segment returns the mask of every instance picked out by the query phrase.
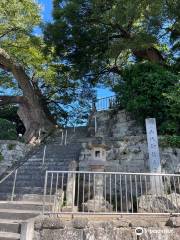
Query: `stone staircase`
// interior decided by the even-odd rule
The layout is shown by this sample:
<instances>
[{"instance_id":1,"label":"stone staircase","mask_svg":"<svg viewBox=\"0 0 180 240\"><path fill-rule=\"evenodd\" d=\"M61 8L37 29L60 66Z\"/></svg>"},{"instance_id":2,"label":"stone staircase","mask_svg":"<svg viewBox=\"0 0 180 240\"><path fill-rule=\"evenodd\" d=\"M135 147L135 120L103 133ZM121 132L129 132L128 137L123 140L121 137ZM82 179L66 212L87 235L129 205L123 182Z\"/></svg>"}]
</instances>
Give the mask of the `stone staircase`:
<instances>
[{"instance_id":1,"label":"stone staircase","mask_svg":"<svg viewBox=\"0 0 180 240\"><path fill-rule=\"evenodd\" d=\"M14 194L13 202L7 202L10 200L14 183L14 179L15 175L14 173L5 180L0 186L0 240L5 239L11 240L20 239L20 228L22 221L38 216L42 211L42 200L44 188L44 184L45 174L46 170L63 171L67 170L70 163L75 160L77 161L81 148L81 139L87 138L87 131L86 127L81 127L74 129L69 127L67 130L67 145L62 145L62 136L61 132L57 132L48 142L46 146L46 152L43 164L44 149L44 145L20 167L17 170L17 174L15 183Z\"/></svg>"},{"instance_id":2,"label":"stone staircase","mask_svg":"<svg viewBox=\"0 0 180 240\"><path fill-rule=\"evenodd\" d=\"M44 154L44 146L34 155L19 168L17 170L17 174L15 188L15 199L21 199L21 196L27 194L43 194L44 182L45 174L46 170L57 171L63 171L68 170L68 167L72 160L77 160L81 149L81 142L78 142L79 139L86 137L87 132L85 127L81 127L77 128L75 133L73 128L70 128L66 131L68 132L67 139L67 145L61 145L61 134L57 133L52 139L46 146L46 150L45 157ZM14 180L14 174L10 175L0 186L0 199L3 200L10 199L12 191ZM43 162L43 156L44 156L44 163Z\"/></svg>"},{"instance_id":3,"label":"stone staircase","mask_svg":"<svg viewBox=\"0 0 180 240\"><path fill-rule=\"evenodd\" d=\"M42 203L38 202L27 202L23 201L13 202L1 201L0 204L0 240L15 240L20 239L21 227L22 222L23 222L31 218L38 216L41 212L42 207Z\"/></svg>"}]
</instances>

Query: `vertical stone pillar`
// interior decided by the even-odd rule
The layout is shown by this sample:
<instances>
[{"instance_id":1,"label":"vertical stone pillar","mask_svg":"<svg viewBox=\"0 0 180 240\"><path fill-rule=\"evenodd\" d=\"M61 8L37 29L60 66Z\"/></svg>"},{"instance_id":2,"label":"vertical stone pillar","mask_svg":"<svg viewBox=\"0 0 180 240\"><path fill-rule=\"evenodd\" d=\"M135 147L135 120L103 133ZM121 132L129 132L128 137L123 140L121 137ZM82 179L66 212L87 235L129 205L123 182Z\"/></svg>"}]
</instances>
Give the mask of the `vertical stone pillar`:
<instances>
[{"instance_id":1,"label":"vertical stone pillar","mask_svg":"<svg viewBox=\"0 0 180 240\"><path fill-rule=\"evenodd\" d=\"M74 173L68 173L67 183L66 194L66 203L67 207L69 207L74 208L75 196L75 190L76 178L76 174ZM77 163L76 161L72 161L69 166L69 171L76 171L77 167Z\"/></svg>"},{"instance_id":2,"label":"vertical stone pillar","mask_svg":"<svg viewBox=\"0 0 180 240\"><path fill-rule=\"evenodd\" d=\"M96 174L95 177L95 182L93 188L94 186L94 196L95 194L94 198L98 200L104 200L104 196L103 195L104 191L103 180L103 174ZM90 168L91 166L91 171L94 172L104 172L105 166L103 164L103 162L101 163L102 165L98 164L100 165L91 165Z\"/></svg>"},{"instance_id":3,"label":"vertical stone pillar","mask_svg":"<svg viewBox=\"0 0 180 240\"><path fill-rule=\"evenodd\" d=\"M156 121L155 118L149 118L147 119L146 120L146 129L148 146L149 158L149 162L150 172L153 173L161 173L161 167L159 151L158 141L156 125ZM152 176L150 177L151 193L154 194L162 194L162 188L163 190L162 182L162 178L158 176Z\"/></svg>"},{"instance_id":4,"label":"vertical stone pillar","mask_svg":"<svg viewBox=\"0 0 180 240\"><path fill-rule=\"evenodd\" d=\"M93 198L88 200L86 203L83 203L85 211L92 212L111 212L113 208L111 204L107 201L105 200L104 195L104 177L103 173L97 173L96 175L96 172L104 172L105 166L105 165L104 161L95 161L95 160L89 165L94 175L91 176L94 176L93 183Z\"/></svg>"}]
</instances>

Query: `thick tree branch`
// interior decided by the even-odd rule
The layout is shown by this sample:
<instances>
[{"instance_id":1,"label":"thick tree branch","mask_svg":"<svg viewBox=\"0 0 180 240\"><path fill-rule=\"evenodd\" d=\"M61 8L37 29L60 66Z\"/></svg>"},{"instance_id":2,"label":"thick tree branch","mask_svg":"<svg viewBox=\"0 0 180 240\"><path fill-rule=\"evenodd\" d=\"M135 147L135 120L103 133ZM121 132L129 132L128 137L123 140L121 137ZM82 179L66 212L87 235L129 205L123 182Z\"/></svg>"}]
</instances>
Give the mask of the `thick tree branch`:
<instances>
[{"instance_id":1,"label":"thick tree branch","mask_svg":"<svg viewBox=\"0 0 180 240\"><path fill-rule=\"evenodd\" d=\"M45 103L42 102L42 96L38 90L34 87L30 78L26 73L23 67L15 62L4 49L0 48L0 68L1 68L12 73L14 77L17 81L23 93L23 97L19 96L0 96L0 105L10 104L14 103L19 104L19 108L17 113L24 124L26 131L24 137L27 142L32 142L39 138L39 131L43 130L43 133L47 133L54 128L54 123L51 121L52 117Z\"/></svg>"},{"instance_id":2,"label":"thick tree branch","mask_svg":"<svg viewBox=\"0 0 180 240\"><path fill-rule=\"evenodd\" d=\"M159 63L164 63L164 59L160 52L160 50L159 52L156 48L152 47L149 47L149 48L142 50L134 50L133 53L135 56L143 59L146 59L152 62Z\"/></svg>"},{"instance_id":3,"label":"thick tree branch","mask_svg":"<svg viewBox=\"0 0 180 240\"><path fill-rule=\"evenodd\" d=\"M0 96L0 106L6 105L9 104L22 104L26 102L26 98L22 96Z\"/></svg>"},{"instance_id":4,"label":"thick tree branch","mask_svg":"<svg viewBox=\"0 0 180 240\"><path fill-rule=\"evenodd\" d=\"M22 66L16 63L4 49L0 48L0 67L5 70L12 73L17 81L20 87L23 91L24 95L28 97L28 98L32 98L33 96L32 97L33 90L34 90L29 77L28 76Z\"/></svg>"},{"instance_id":5,"label":"thick tree branch","mask_svg":"<svg viewBox=\"0 0 180 240\"><path fill-rule=\"evenodd\" d=\"M12 28L6 30L5 32L0 35L0 38L2 38L9 34L13 32L16 32L20 29L16 27L12 27Z\"/></svg>"}]
</instances>

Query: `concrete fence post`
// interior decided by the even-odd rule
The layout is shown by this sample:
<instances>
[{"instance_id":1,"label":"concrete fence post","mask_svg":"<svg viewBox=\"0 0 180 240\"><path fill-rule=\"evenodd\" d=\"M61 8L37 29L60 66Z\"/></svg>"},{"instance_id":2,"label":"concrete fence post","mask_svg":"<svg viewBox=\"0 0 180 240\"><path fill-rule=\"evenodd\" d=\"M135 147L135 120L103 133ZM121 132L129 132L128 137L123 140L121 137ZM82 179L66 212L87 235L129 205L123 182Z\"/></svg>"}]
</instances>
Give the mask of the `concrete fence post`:
<instances>
[{"instance_id":1,"label":"concrete fence post","mask_svg":"<svg viewBox=\"0 0 180 240\"><path fill-rule=\"evenodd\" d=\"M34 220L30 220L28 221L22 222L21 227L21 231L20 240L33 240L34 232Z\"/></svg>"}]
</instances>

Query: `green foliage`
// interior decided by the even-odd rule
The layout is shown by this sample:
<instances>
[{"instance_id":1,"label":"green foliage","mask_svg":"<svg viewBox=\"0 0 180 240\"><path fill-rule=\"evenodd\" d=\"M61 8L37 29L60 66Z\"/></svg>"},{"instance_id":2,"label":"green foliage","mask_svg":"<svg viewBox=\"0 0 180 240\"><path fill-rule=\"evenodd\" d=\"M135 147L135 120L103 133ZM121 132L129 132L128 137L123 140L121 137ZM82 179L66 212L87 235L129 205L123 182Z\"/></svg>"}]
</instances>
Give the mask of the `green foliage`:
<instances>
[{"instance_id":1,"label":"green foliage","mask_svg":"<svg viewBox=\"0 0 180 240\"><path fill-rule=\"evenodd\" d=\"M15 0L11 1L3 0L0 3L0 40L1 48L9 54L15 62L22 65L30 79L37 93L41 92L43 96L42 101L49 109L55 118L60 122L67 118L69 105L80 97L81 93L87 88L82 89L84 86L84 82L79 80L72 79L69 75L69 68L66 64L62 63L61 58L53 58L54 46L48 48L48 53L46 50L43 35L34 35L34 28L40 28L42 24L40 15L40 8L36 1L32 0L21 0L23 1ZM11 74L1 68L0 73L0 86L1 84L0 94L6 95L8 91L15 95L23 95L18 83ZM4 111L2 116L0 108L0 115L3 118L12 120L11 116L15 117L14 112L10 117L6 117Z\"/></svg>"},{"instance_id":2,"label":"green foliage","mask_svg":"<svg viewBox=\"0 0 180 240\"><path fill-rule=\"evenodd\" d=\"M166 1L162 0L151 1L143 0L78 0L71 0L67 1L59 0L54 0L53 11L53 23L48 24L45 28L45 40L50 49L53 47L55 56L67 62L69 67L68 71L71 78L76 79L84 79L88 82L95 85L98 81L113 86L115 84L115 89L121 101L122 106L134 114L139 121L144 122L145 117L156 117L160 132L164 134L168 134L179 133L179 102L176 102L179 97L175 84L178 84L178 57L177 59L179 32L180 34L179 15L180 2L177 0L170 0ZM163 63L163 67L152 64L138 64L131 68L131 63L138 63L148 59L152 62ZM147 53L148 49L152 49L155 51ZM153 54L158 58L153 59ZM117 87L118 80L120 82Z\"/></svg>"},{"instance_id":3,"label":"green foliage","mask_svg":"<svg viewBox=\"0 0 180 240\"><path fill-rule=\"evenodd\" d=\"M3 0L0 3L0 40L1 46L18 63L22 64L28 74L32 77L33 75L33 81L37 83L42 79L52 83L55 73L54 68L50 65L52 65L52 59L50 54L45 56L43 51L45 46L42 36L36 36L32 33L35 27L39 27L41 23L40 12L40 7L35 1L31 0L21 0L23 1L15 0L11 1ZM3 84L3 87L14 88L19 88L15 82L10 74L4 71L1 71L0 78L0 83ZM9 81L5 80L9 79Z\"/></svg>"},{"instance_id":4,"label":"green foliage","mask_svg":"<svg viewBox=\"0 0 180 240\"><path fill-rule=\"evenodd\" d=\"M17 108L18 110L17 106L13 106L7 105L9 106L4 106L2 107L1 105L0 110L0 114L1 118L6 119L10 121L16 120L17 116Z\"/></svg>"},{"instance_id":5,"label":"green foliage","mask_svg":"<svg viewBox=\"0 0 180 240\"><path fill-rule=\"evenodd\" d=\"M1 152L0 153L0 161L3 161L4 159L4 158Z\"/></svg>"},{"instance_id":6,"label":"green foliage","mask_svg":"<svg viewBox=\"0 0 180 240\"><path fill-rule=\"evenodd\" d=\"M160 142L159 142L161 147L169 147L176 148L180 148L180 136L172 135L174 136L164 136L160 138Z\"/></svg>"},{"instance_id":7,"label":"green foliage","mask_svg":"<svg viewBox=\"0 0 180 240\"><path fill-rule=\"evenodd\" d=\"M25 130L25 128L17 113L18 107L16 106L6 105L8 106L1 106L0 109L0 115L2 119L6 119L7 120L14 123L16 128L17 134L19 133L24 134Z\"/></svg>"},{"instance_id":8,"label":"green foliage","mask_svg":"<svg viewBox=\"0 0 180 240\"><path fill-rule=\"evenodd\" d=\"M3 140L16 140L17 138L15 125L10 122L4 119L1 119L0 117L0 139Z\"/></svg>"},{"instance_id":9,"label":"green foliage","mask_svg":"<svg viewBox=\"0 0 180 240\"><path fill-rule=\"evenodd\" d=\"M31 0L21 0L23 1L15 0L10 0L12 1L5 0L1 0L0 5L0 14L1 18L0 29L1 34L7 34L12 36L17 36L17 34L20 34L25 31L27 32L32 30L33 26L37 25L39 23L40 19L40 15L38 14L39 8L35 1Z\"/></svg>"},{"instance_id":10,"label":"green foliage","mask_svg":"<svg viewBox=\"0 0 180 240\"><path fill-rule=\"evenodd\" d=\"M170 109L170 113L172 117L173 118L177 118L177 119L179 118L180 110L180 82L176 82L178 83L174 85L170 90L170 92L164 94L165 97L167 98Z\"/></svg>"},{"instance_id":11,"label":"green foliage","mask_svg":"<svg viewBox=\"0 0 180 240\"><path fill-rule=\"evenodd\" d=\"M136 64L131 66L127 68L123 71L122 78L118 84L114 88L114 89L118 96L119 100L121 104L125 109L133 114L137 120L144 124L145 118L152 117L156 118L159 131L164 134L179 134L179 124L180 120L179 107L177 103L179 97L176 91L176 87L178 83L178 75L174 74L168 70L160 66L154 64L146 63L141 64ZM172 105L171 101L174 103Z\"/></svg>"},{"instance_id":12,"label":"green foliage","mask_svg":"<svg viewBox=\"0 0 180 240\"><path fill-rule=\"evenodd\" d=\"M14 144L9 144L8 146L8 150L13 150L14 149L16 145Z\"/></svg>"},{"instance_id":13,"label":"green foliage","mask_svg":"<svg viewBox=\"0 0 180 240\"><path fill-rule=\"evenodd\" d=\"M73 77L80 78L83 76L93 83L104 80L103 76L111 72L119 74L122 68L132 61L134 61L134 55L137 59L137 51L153 48L157 51L164 56L164 61L169 64L176 60L174 55L173 44L177 39L177 35L179 36L180 29L179 22L179 14L180 2L177 0L170 0L166 1L162 0L151 1L143 0L82 0L79 1L75 0L66 1L60 0L54 0L53 16L54 20L53 23L47 25L45 29L45 39L48 45L55 47L55 51L57 55L66 61L71 64L71 73ZM172 38L173 33L176 34L176 38Z\"/></svg>"}]
</instances>

